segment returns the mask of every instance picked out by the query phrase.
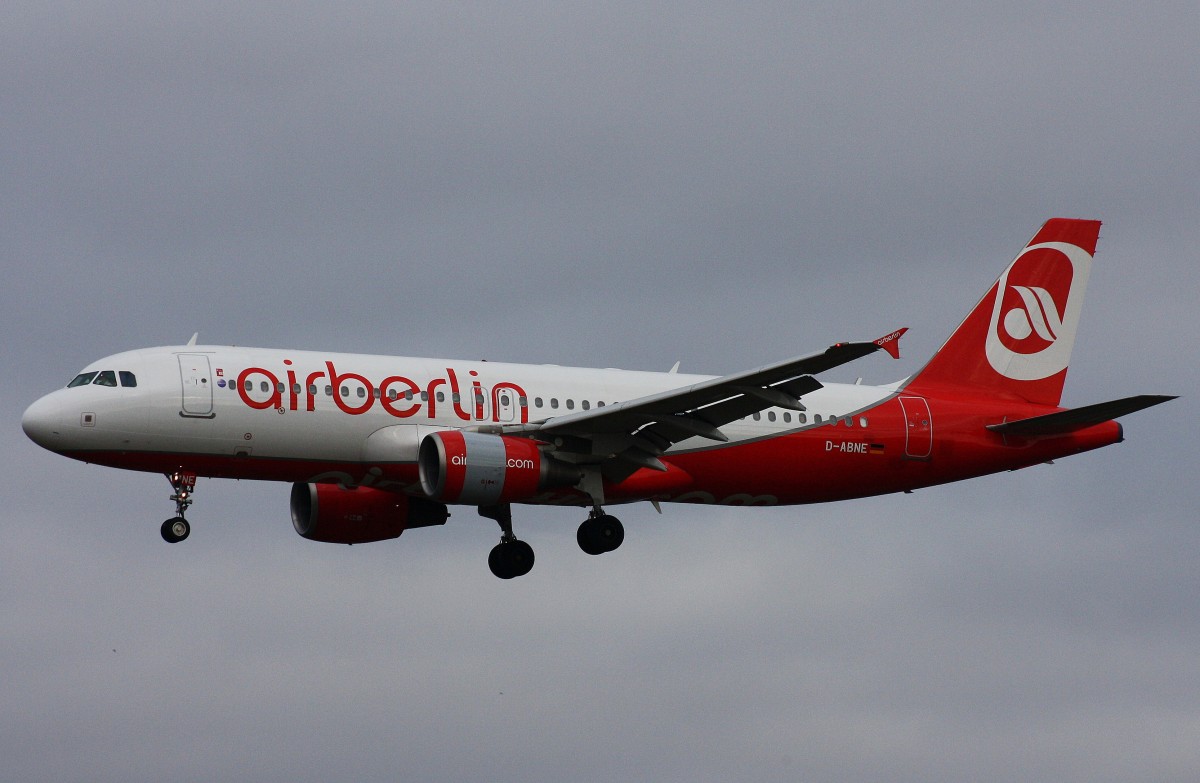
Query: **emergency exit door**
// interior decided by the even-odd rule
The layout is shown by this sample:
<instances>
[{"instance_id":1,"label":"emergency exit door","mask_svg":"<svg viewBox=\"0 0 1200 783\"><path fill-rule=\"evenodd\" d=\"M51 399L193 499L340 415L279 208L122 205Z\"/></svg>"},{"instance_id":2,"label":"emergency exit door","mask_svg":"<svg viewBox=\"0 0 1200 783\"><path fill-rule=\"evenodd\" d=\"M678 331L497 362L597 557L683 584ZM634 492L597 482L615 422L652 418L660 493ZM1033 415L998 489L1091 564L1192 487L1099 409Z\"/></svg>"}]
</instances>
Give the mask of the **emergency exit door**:
<instances>
[{"instance_id":1,"label":"emergency exit door","mask_svg":"<svg viewBox=\"0 0 1200 783\"><path fill-rule=\"evenodd\" d=\"M914 459L930 459L932 450L932 421L927 401L921 397L903 397L899 398L904 415L906 427L905 456Z\"/></svg>"}]
</instances>

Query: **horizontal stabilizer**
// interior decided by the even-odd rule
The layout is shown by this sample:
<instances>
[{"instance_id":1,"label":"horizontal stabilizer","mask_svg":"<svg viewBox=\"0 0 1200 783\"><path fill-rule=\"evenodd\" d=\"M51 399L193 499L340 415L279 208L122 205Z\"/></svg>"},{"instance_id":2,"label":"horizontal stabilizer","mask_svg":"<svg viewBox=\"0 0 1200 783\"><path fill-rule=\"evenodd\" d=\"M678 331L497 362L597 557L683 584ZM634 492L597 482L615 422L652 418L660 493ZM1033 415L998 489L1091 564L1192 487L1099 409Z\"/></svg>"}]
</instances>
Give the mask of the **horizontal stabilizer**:
<instances>
[{"instance_id":1,"label":"horizontal stabilizer","mask_svg":"<svg viewBox=\"0 0 1200 783\"><path fill-rule=\"evenodd\" d=\"M1139 395L1011 422L987 425L988 430L1005 435L1041 436L1062 434L1082 429L1177 398L1169 395Z\"/></svg>"}]
</instances>

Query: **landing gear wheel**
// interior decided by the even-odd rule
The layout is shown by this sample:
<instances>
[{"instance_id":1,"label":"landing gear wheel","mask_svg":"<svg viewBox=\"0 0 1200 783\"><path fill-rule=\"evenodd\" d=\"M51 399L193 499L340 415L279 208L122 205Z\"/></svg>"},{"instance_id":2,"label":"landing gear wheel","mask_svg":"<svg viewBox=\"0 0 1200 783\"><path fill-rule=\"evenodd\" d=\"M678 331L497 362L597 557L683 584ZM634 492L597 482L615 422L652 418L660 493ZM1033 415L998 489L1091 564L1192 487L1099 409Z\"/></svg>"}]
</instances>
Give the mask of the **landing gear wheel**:
<instances>
[{"instance_id":1,"label":"landing gear wheel","mask_svg":"<svg viewBox=\"0 0 1200 783\"><path fill-rule=\"evenodd\" d=\"M597 555L612 551L618 548L623 541L624 535L623 525L617 518L604 514L593 516L581 524L577 532L577 543L586 554Z\"/></svg>"},{"instance_id":2,"label":"landing gear wheel","mask_svg":"<svg viewBox=\"0 0 1200 783\"><path fill-rule=\"evenodd\" d=\"M187 538L190 533L190 524L182 517L175 517L165 521L161 526L160 531L163 539L169 543L176 543L182 541Z\"/></svg>"},{"instance_id":3,"label":"landing gear wheel","mask_svg":"<svg viewBox=\"0 0 1200 783\"><path fill-rule=\"evenodd\" d=\"M190 525L183 516L193 501L191 496L195 486L197 475L193 472L186 471L181 468L174 472L166 475L175 493L169 498L176 503L176 516L164 522L160 530L163 539L169 543L177 543L187 538L190 533Z\"/></svg>"},{"instance_id":4,"label":"landing gear wheel","mask_svg":"<svg viewBox=\"0 0 1200 783\"><path fill-rule=\"evenodd\" d=\"M591 530L592 524L592 520L587 520L580 525L577 531L577 542L581 550L588 555L598 555L602 554L606 551L600 543L594 540L594 536Z\"/></svg>"},{"instance_id":5,"label":"landing gear wheel","mask_svg":"<svg viewBox=\"0 0 1200 783\"><path fill-rule=\"evenodd\" d=\"M509 579L513 576L507 573L502 548L505 544L501 543L493 547L488 556L488 564L490 569L495 576L502 579Z\"/></svg>"},{"instance_id":6,"label":"landing gear wheel","mask_svg":"<svg viewBox=\"0 0 1200 783\"><path fill-rule=\"evenodd\" d=\"M513 539L496 545L489 554L489 567L494 575L502 579L510 579L527 574L532 569L534 562L534 551L530 545L520 540Z\"/></svg>"}]
</instances>

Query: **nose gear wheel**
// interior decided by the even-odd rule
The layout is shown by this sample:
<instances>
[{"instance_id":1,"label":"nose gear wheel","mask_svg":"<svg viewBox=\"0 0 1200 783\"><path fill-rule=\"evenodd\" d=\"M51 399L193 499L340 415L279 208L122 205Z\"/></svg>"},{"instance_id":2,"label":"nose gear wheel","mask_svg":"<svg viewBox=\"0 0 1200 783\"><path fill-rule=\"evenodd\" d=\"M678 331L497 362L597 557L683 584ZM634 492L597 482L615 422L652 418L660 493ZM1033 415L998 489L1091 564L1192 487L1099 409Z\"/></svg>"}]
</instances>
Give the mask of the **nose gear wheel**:
<instances>
[{"instance_id":1,"label":"nose gear wheel","mask_svg":"<svg viewBox=\"0 0 1200 783\"><path fill-rule=\"evenodd\" d=\"M190 533L190 524L181 516L166 520L162 525L160 531L163 539L169 543L177 543L187 538Z\"/></svg>"}]
</instances>

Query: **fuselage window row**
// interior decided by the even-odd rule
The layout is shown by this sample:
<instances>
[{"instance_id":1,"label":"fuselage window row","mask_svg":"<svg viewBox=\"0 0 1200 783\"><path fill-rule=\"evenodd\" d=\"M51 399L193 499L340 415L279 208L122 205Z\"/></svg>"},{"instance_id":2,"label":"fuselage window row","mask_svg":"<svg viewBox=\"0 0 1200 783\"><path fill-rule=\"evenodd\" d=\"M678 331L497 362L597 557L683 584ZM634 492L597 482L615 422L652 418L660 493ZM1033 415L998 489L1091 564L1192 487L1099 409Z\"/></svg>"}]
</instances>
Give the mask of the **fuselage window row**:
<instances>
[{"instance_id":1,"label":"fuselage window row","mask_svg":"<svg viewBox=\"0 0 1200 783\"><path fill-rule=\"evenodd\" d=\"M83 373L70 383L69 387L89 384L113 386L117 385L111 370L97 373ZM835 427L840 420L846 427L868 427L867 417L860 417L857 422L851 415L841 419L832 415L814 414L813 423L818 424L826 423ZM423 402L430 400L428 391L414 392L408 389L401 393L391 388L387 394L388 399L394 401L403 397L407 402L418 398ZM773 410L767 410L764 418L768 422L793 423L793 414L789 411L778 413ZM342 397L356 396L364 400L369 393L366 387L356 386L353 393L348 386L341 386L338 391ZM132 372L120 371L121 386L136 386L136 379ZM808 424L807 413L796 413L794 421L799 424ZM548 402L541 397L534 397L533 408L544 408ZM561 401L567 410L574 410L576 402L572 397ZM478 405L486 404L486 395L479 391L473 398ZM522 395L516 402L522 409L530 406L530 400ZM511 399L506 393L499 398L499 404L506 407L511 404ZM560 406L559 398L550 398L548 404L551 409L558 410ZM764 412L759 411L746 418L763 422ZM590 410L592 406L591 400L583 400L579 403L581 410ZM319 393L317 385L311 385L306 388L309 395L315 396ZM381 399L381 389L371 387L370 394L376 399ZM438 391L435 395L436 402L446 402L446 393ZM265 381L260 383L260 390L265 393L271 391L271 385ZM333 387L327 384L324 388L325 396L332 397L334 393ZM299 395L304 388L299 384L293 384L291 392ZM287 386L280 382L275 389L281 394L287 392ZM451 396L453 402L461 403L461 395L454 392ZM245 381L244 387L248 392L253 390L252 381ZM605 401L596 401L595 408L606 407ZM231 383L230 390L235 388Z\"/></svg>"},{"instance_id":2,"label":"fuselage window row","mask_svg":"<svg viewBox=\"0 0 1200 783\"><path fill-rule=\"evenodd\" d=\"M91 384L109 386L117 386L113 371L81 373L69 384L68 388ZM836 426L840 420L847 427L868 427L868 419L864 416L857 419L852 416L841 418L831 415L813 414L813 423ZM407 401L418 399L427 403L431 395L427 391L413 392L410 388L401 393L394 389L388 389L387 396L389 400L396 401L402 397ZM774 410L766 410L765 417L766 422L793 423L793 415L789 410L778 413ZM531 406L538 409L548 406L554 410L559 410L560 398L533 397ZM367 387L356 386L353 394L348 386L341 386L338 391L342 397L356 396L364 400L368 394ZM119 371L120 386L133 387L137 385L136 378L132 372ZM803 425L808 423L808 413L795 413L794 422ZM530 399L521 395L516 401L521 409L530 407ZM499 397L499 406L506 407L511 404L511 398L505 393ZM560 402L569 410L574 410L576 402L573 398L566 398ZM764 421L764 413L759 411L742 420ZM488 397L480 392L473 396L476 404L483 405ZM586 399L579 402L580 408L586 411L592 408L593 403ZM438 403L446 402L446 393L439 391L433 396ZM271 392L271 384L263 380L259 385L262 392L267 393ZM317 385L308 385L307 394L315 397L319 393ZM324 396L334 397L333 386L325 385ZM376 399L381 399L381 389L372 387L370 393ZM299 395L305 387L294 383L291 392ZM287 386L281 382L275 387L279 394L287 392ZM246 391L253 391L253 383L248 380L243 383ZM461 403L461 395L454 392L451 396L453 402ZM598 408L605 407L609 403L597 401L593 404ZM237 389L233 383L227 387L231 390Z\"/></svg>"},{"instance_id":3,"label":"fuselage window row","mask_svg":"<svg viewBox=\"0 0 1200 783\"><path fill-rule=\"evenodd\" d=\"M343 398L355 396L363 400L369 395L376 399L382 399L381 388L357 386L339 386L338 393ZM402 398L407 401L418 399L427 403L431 397L428 391L415 392L409 388L401 392L395 389L388 389L386 398L394 402ZM322 392L316 384L305 386L295 382L290 389L290 393L298 395L305 392L314 398ZM576 402L575 398L549 398L548 404L551 409L558 410L561 404L568 410L575 410ZM587 411L593 407L602 408L610 403L585 399L578 402L580 409ZM76 386L91 382L96 373L88 373L80 376L69 385ZM486 392L478 391L473 395L467 394L478 405L485 405L488 398ZM135 386L136 382L132 374L122 372L122 385ZM530 408L531 400L525 396L518 396L516 402L521 409ZM499 405L505 407L512 405L512 398L505 392L499 396ZM533 397L532 408L546 408L547 400L541 397ZM262 380L258 385L260 393L272 393L272 384ZM289 392L288 385L279 381L275 386L275 392L282 395ZM325 385L323 390L324 396L331 398L335 395L333 385ZM446 402L447 396L445 392L437 391L433 397L438 403ZM254 391L254 382L247 380L243 382L243 389L248 392ZM454 392L449 397L453 403L461 403L463 395ZM226 387L232 391L237 391L237 385L232 383ZM115 385L97 381L103 385Z\"/></svg>"},{"instance_id":4,"label":"fuselage window row","mask_svg":"<svg viewBox=\"0 0 1200 783\"><path fill-rule=\"evenodd\" d=\"M856 426L864 428L868 426L868 419L864 416L858 418L857 423L853 416L847 416L841 419L833 415L813 414L813 423L818 424L825 423L835 427L840 421L846 427L851 428ZM779 414L772 410L768 410L765 414L766 421L773 422L780 420L784 423L792 423L792 417L790 411ZM803 424L808 423L808 415L804 413L797 413L795 419L796 423ZM762 421L764 417L763 412L756 412L747 418L756 421Z\"/></svg>"}]
</instances>

